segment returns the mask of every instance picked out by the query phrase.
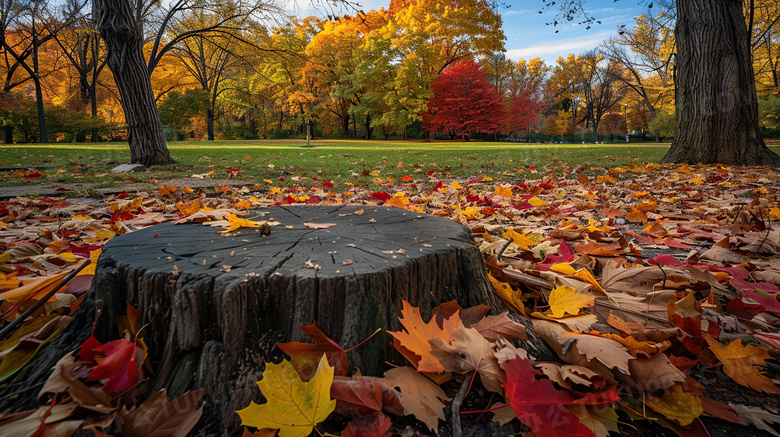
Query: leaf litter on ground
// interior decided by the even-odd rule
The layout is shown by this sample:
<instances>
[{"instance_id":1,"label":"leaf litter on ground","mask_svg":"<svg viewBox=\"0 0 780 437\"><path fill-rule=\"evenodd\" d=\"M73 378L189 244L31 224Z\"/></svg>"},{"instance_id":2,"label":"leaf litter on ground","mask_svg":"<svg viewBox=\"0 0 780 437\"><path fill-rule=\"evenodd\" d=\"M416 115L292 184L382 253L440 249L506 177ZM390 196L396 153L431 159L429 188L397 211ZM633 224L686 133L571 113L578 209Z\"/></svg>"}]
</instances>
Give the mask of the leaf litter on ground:
<instances>
[{"instance_id":1,"label":"leaf litter on ground","mask_svg":"<svg viewBox=\"0 0 780 437\"><path fill-rule=\"evenodd\" d=\"M195 222L224 227L228 233L265 223L238 217L267 206L303 203L324 205L345 204L388 205L450 218L470 227L484 255L495 291L517 318L530 318L536 331L559 356L560 363L535 362L522 348L524 327L506 316L488 315L487 311L449 307L425 322L417 309L405 303L400 319L405 330L389 333L408 363L346 392L368 407L356 407L345 433L389 433L399 415L410 414L435 433L444 420L457 420L444 411L458 395L457 386L468 385L467 397L479 396L481 386L500 395L507 406L491 413L505 421L508 409L527 428L543 434L570 433L606 435L624 427L617 423L647 419L676 432L703 432L705 421L730 417L772 433L770 423L780 421L778 399L761 393L777 393L780 265L779 182L777 169L743 167L633 164L606 170L554 162L547 168L533 169L536 179L496 180L480 177L449 181L445 172L411 172L399 183L387 183L372 172L381 185L309 180L291 188L260 184L250 188L178 189L165 185L153 193L123 193L100 200L53 197L20 197L0 204L0 310L5 324L33 305L66 271L85 259L96 261L103 243L114 237L164 221ZM0 418L0 430L85 426L73 418L71 404L105 413L106 408L132 418L133 405L106 404L106 396L145 383L143 343L133 335L104 345L87 342L81 349L82 366L67 350L41 394L43 404L37 412ZM35 345L57 333L76 310L94 272L84 274L56 295L9 336L0 340L1 368L16 372L7 357L35 355ZM342 376L349 371L345 351L320 331L312 336L320 346L287 348L291 360L325 354ZM539 407L520 400L525 386L543 384L561 421L551 421ZM341 399L327 378L318 390L326 408L303 415L309 431L328 416L330 401ZM200 411L197 400L179 421L194 426ZM289 368L315 377L321 371L293 366ZM161 398L156 393L147 402L157 405ZM329 224L312 223L310 229L326 228ZM398 404L386 389L395 387Z\"/></svg>"}]
</instances>

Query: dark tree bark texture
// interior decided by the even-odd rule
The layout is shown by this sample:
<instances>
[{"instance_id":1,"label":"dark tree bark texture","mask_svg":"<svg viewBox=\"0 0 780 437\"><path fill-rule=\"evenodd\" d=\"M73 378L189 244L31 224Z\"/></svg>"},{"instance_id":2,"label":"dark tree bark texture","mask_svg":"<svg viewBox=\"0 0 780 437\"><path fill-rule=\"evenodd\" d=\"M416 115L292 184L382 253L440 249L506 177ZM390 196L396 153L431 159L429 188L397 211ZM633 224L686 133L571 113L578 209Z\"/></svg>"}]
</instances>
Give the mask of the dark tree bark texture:
<instances>
[{"instance_id":1,"label":"dark tree bark texture","mask_svg":"<svg viewBox=\"0 0 780 437\"><path fill-rule=\"evenodd\" d=\"M230 236L219 235L215 228L198 224L161 224L113 239L103 247L92 289L101 313L96 332L112 332L114 318L132 304L142 313L140 323L148 325L143 332L156 373L152 389L166 386L172 395L194 388L208 388L206 432L239 429L239 417L233 412L259 399L255 382L262 376L261 363L282 357L275 345L278 341L309 341L296 326L316 323L325 328L336 342L346 348L357 344L378 329L400 330L399 318L403 299L420 308L424 318L431 316L432 307L455 298L464 307L485 303L500 311L507 310L490 288L483 259L468 228L449 220L396 208L369 206L291 206L268 208L263 218L280 222L266 237L253 227ZM348 354L351 365L365 374L381 374L387 361L403 363L386 334L381 334ZM544 342L531 334L524 345L535 357L553 357ZM311 229L306 223L336 223L326 229Z\"/></svg>"},{"instance_id":2,"label":"dark tree bark texture","mask_svg":"<svg viewBox=\"0 0 780 437\"><path fill-rule=\"evenodd\" d=\"M128 0L93 0L93 13L98 23L98 29L107 46L107 63L113 74L117 85L128 128L128 138L132 163L139 163L146 166L173 163L166 144L143 54L143 35L140 24L136 22L133 10Z\"/></svg>"},{"instance_id":3,"label":"dark tree bark texture","mask_svg":"<svg viewBox=\"0 0 780 437\"><path fill-rule=\"evenodd\" d=\"M761 165L780 164L780 157L767 148L759 130L756 94L749 37L743 15L742 2L738 0L677 0L677 21L675 31L677 50L675 93L677 111L674 142L662 161L669 163L685 163Z\"/></svg>"}]
</instances>

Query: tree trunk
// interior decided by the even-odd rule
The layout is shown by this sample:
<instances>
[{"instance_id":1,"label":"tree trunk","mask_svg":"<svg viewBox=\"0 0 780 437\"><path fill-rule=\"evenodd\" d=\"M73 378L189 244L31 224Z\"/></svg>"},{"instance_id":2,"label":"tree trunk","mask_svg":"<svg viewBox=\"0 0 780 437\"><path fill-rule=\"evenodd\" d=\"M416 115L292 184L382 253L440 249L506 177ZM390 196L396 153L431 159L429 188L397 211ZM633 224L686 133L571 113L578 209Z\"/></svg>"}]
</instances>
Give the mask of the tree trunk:
<instances>
[{"instance_id":1,"label":"tree trunk","mask_svg":"<svg viewBox=\"0 0 780 437\"><path fill-rule=\"evenodd\" d=\"M343 114L340 116L340 120L342 124L342 132L345 138L349 138L349 115L347 114Z\"/></svg>"},{"instance_id":2,"label":"tree trunk","mask_svg":"<svg viewBox=\"0 0 780 437\"><path fill-rule=\"evenodd\" d=\"M48 143L47 131L46 126L45 115L43 103L42 90L40 81L38 78L34 78L35 89L36 93L36 107L38 120L39 132L39 143Z\"/></svg>"},{"instance_id":3,"label":"tree trunk","mask_svg":"<svg viewBox=\"0 0 780 437\"><path fill-rule=\"evenodd\" d=\"M208 137L208 141L214 141L214 113L212 108L208 108L207 111L207 125Z\"/></svg>"},{"instance_id":4,"label":"tree trunk","mask_svg":"<svg viewBox=\"0 0 780 437\"><path fill-rule=\"evenodd\" d=\"M375 329L398 330L403 299L420 308L423 317L430 317L432 308L455 298L462 307L486 304L501 312L507 309L491 290L483 260L469 229L455 222L402 209L372 206L290 206L265 209L265 219L281 222L265 237L255 227L227 237L217 234L214 228L193 223L157 225L113 239L104 246L92 287L101 314L95 333L112 332L114 319L131 303L140 311L150 358L157 370L151 391L167 386L171 395L190 389L207 388L209 393L205 409L205 434L239 429L238 417L233 411L244 407L258 395L254 382L259 379L262 363L282 356L274 344L279 341L310 341L296 326L315 323L327 329L332 339L347 349L369 336ZM365 374L376 375L388 368L386 361L404 363L386 336L373 339L348 354L351 365ZM538 359L553 359L553 354L524 318L512 315L514 319L527 326L529 340L523 346ZM329 228L311 229L306 223L336 223Z\"/></svg>"},{"instance_id":5,"label":"tree trunk","mask_svg":"<svg viewBox=\"0 0 780 437\"><path fill-rule=\"evenodd\" d=\"M4 125L5 139L5 144L13 144L13 126L11 125L6 125L5 127Z\"/></svg>"},{"instance_id":6,"label":"tree trunk","mask_svg":"<svg viewBox=\"0 0 780 437\"><path fill-rule=\"evenodd\" d=\"M678 47L675 96L677 109L675 133L672 146L661 162L672 163L685 163L761 165L780 164L780 157L768 149L764 142L759 129L756 88L755 87L749 36L742 13L742 2L737 0L677 0L678 13L675 33Z\"/></svg>"},{"instance_id":7,"label":"tree trunk","mask_svg":"<svg viewBox=\"0 0 780 437\"><path fill-rule=\"evenodd\" d=\"M98 24L98 29L107 46L107 63L114 76L128 127L128 138L131 155L131 162L149 166L159 164L168 164L173 162L166 144L143 54L143 36L141 28L135 17L129 1L125 0L93 0L93 12Z\"/></svg>"}]
</instances>

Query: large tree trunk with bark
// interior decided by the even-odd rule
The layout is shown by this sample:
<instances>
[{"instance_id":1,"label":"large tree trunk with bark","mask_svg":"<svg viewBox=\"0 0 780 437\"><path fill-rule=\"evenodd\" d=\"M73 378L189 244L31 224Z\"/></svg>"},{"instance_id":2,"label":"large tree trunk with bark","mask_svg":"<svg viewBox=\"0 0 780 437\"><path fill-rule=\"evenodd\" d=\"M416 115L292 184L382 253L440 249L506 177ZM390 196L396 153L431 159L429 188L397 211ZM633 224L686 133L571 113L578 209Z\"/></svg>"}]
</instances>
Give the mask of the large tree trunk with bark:
<instances>
[{"instance_id":1,"label":"large tree trunk with bark","mask_svg":"<svg viewBox=\"0 0 780 437\"><path fill-rule=\"evenodd\" d=\"M455 298L463 308L485 303L502 312L507 310L491 289L481 254L468 228L452 221L397 208L370 206L290 206L269 208L263 218L280 222L266 237L257 228L243 229L231 236L219 235L213 227L196 224L161 224L115 238L104 246L92 287L100 313L96 334L114 331L113 320L131 304L140 310L149 357L156 369L152 390L165 386L172 396L189 389L208 388L204 433L231 432L239 428L238 416L234 412L259 396L255 383L260 378L262 363L282 357L275 345L276 341L312 341L301 333L297 325L320 324L342 347L352 347L371 335L376 328L398 331L403 299L418 307L427 321L433 307ZM402 364L404 359L396 353L388 336L382 333L348 354L351 365L365 374L381 374L389 361ZM528 336L523 346L537 359L553 359L554 355L541 338L533 335L533 327L525 318L511 316L527 326ZM310 223L335 225L317 229Z\"/></svg>"},{"instance_id":2,"label":"large tree trunk with bark","mask_svg":"<svg viewBox=\"0 0 780 437\"><path fill-rule=\"evenodd\" d=\"M167 148L143 54L143 34L140 24L136 21L133 10L128 0L93 0L93 12L98 24L98 29L107 46L107 64L113 73L118 89L128 128L128 137L132 163L139 163L147 166L173 163L172 159Z\"/></svg>"},{"instance_id":3,"label":"large tree trunk with bark","mask_svg":"<svg viewBox=\"0 0 780 437\"><path fill-rule=\"evenodd\" d=\"M760 133L749 35L743 17L742 1L737 0L677 0L677 20L675 32L678 49L677 56L675 91L677 112L674 140L670 149L662 161L669 163L710 163L756 165L780 164L780 157L767 148Z\"/></svg>"}]
</instances>

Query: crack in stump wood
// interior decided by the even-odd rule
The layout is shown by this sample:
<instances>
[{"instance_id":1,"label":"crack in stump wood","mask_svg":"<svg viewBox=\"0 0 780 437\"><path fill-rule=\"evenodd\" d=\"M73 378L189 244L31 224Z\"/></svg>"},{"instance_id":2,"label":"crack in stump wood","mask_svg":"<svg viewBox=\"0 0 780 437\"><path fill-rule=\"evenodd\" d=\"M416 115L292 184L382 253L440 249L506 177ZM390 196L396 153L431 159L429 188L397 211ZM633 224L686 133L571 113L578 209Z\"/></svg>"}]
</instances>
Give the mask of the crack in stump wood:
<instances>
[{"instance_id":1,"label":"crack in stump wood","mask_svg":"<svg viewBox=\"0 0 780 437\"><path fill-rule=\"evenodd\" d=\"M99 332L110 333L114 318L132 304L141 311L149 355L157 371L152 389L164 386L184 389L207 388L210 394L208 417L215 430L237 430L240 424L234 411L261 399L255 384L262 374L262 362L282 357L274 346L277 341L308 341L296 326L316 323L324 327L334 340L346 348L366 338L378 328L398 330L402 299L418 307L427 318L435 305L455 298L464 308L483 303L502 311L506 309L490 289L483 260L468 228L450 220L401 209L372 206L284 206L257 211L261 219L280 222L268 236L261 236L257 228L245 228L228 235L218 234L216 228L199 224L160 224L110 240L103 248L92 287L101 313ZM378 336L348 355L351 365L366 374L380 374L387 360L402 363L390 340ZM311 229L303 223L336 223L329 228ZM307 261L319 267L307 268Z\"/></svg>"}]
</instances>

